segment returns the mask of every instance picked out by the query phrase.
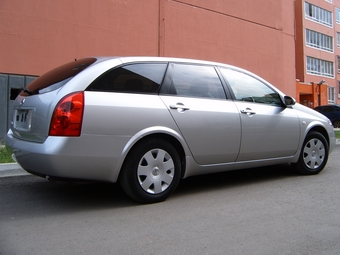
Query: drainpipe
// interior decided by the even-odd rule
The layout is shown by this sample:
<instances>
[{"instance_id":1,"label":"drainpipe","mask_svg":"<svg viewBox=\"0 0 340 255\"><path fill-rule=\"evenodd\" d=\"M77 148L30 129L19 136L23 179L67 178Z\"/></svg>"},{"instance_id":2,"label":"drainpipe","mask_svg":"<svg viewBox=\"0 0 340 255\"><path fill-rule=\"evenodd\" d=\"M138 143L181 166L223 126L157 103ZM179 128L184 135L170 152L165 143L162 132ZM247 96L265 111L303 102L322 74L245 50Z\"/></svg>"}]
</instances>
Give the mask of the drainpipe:
<instances>
[{"instance_id":1,"label":"drainpipe","mask_svg":"<svg viewBox=\"0 0 340 255\"><path fill-rule=\"evenodd\" d=\"M321 104L321 86L325 81L326 80L321 80L318 84L317 82L318 88L318 106L322 105Z\"/></svg>"}]
</instances>

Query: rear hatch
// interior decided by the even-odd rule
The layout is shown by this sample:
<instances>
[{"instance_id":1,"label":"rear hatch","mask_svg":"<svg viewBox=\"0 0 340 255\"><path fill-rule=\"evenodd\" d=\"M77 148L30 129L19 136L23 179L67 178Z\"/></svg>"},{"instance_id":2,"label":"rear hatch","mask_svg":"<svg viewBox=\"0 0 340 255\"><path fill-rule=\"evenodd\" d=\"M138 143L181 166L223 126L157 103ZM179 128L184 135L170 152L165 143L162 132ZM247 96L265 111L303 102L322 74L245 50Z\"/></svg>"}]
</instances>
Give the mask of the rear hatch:
<instances>
[{"instance_id":1,"label":"rear hatch","mask_svg":"<svg viewBox=\"0 0 340 255\"><path fill-rule=\"evenodd\" d=\"M24 140L41 143L45 141L49 133L50 122L53 111L56 104L55 98L59 90L68 83L71 79L96 61L96 58L86 58L68 63L58 67L46 73L35 80L24 89L21 92L16 99L13 106L13 116L10 125L14 137Z\"/></svg>"}]
</instances>

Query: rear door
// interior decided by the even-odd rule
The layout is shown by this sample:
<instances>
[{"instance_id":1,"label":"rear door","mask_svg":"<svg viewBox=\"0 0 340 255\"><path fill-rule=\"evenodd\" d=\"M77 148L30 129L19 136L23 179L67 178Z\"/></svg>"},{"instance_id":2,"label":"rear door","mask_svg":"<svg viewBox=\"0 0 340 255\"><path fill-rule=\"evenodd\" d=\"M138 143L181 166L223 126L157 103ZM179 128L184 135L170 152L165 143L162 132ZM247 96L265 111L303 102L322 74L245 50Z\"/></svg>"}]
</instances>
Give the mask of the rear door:
<instances>
[{"instance_id":1,"label":"rear door","mask_svg":"<svg viewBox=\"0 0 340 255\"><path fill-rule=\"evenodd\" d=\"M299 136L300 130L298 117L293 109L283 107L281 99L278 93L258 79L247 74L237 71L225 68L220 68L221 72L228 82L233 92L235 99L235 103L240 114L241 118L242 138L240 152L237 161L244 161L275 158L292 156L296 153L299 141Z\"/></svg>"},{"instance_id":2,"label":"rear door","mask_svg":"<svg viewBox=\"0 0 340 255\"><path fill-rule=\"evenodd\" d=\"M178 126L189 147L196 162L201 165L234 162L238 155L240 146L241 132L241 126L239 112L233 101L226 99L226 95L218 75L214 67L210 66L171 63L161 93L161 98L167 107Z\"/></svg>"}]
</instances>

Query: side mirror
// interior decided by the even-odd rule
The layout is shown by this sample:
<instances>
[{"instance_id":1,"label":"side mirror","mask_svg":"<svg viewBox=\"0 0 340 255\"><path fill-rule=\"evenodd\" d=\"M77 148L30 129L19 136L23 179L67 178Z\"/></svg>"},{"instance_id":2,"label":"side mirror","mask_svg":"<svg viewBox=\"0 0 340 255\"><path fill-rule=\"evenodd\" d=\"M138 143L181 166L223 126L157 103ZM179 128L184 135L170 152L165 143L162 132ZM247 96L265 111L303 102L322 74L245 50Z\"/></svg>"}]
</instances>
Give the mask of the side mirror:
<instances>
[{"instance_id":1,"label":"side mirror","mask_svg":"<svg viewBox=\"0 0 340 255\"><path fill-rule=\"evenodd\" d=\"M284 103L288 108L288 106L292 106L295 105L296 101L295 99L289 96L284 96Z\"/></svg>"}]
</instances>

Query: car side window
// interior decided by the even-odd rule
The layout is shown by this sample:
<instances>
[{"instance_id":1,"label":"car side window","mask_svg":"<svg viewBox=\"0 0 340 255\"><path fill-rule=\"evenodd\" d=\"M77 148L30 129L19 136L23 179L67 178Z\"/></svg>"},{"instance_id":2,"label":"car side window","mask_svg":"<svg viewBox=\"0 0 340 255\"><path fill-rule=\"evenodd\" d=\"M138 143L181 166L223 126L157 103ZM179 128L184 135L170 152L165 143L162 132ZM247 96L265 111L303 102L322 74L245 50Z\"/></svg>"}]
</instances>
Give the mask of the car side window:
<instances>
[{"instance_id":1,"label":"car side window","mask_svg":"<svg viewBox=\"0 0 340 255\"><path fill-rule=\"evenodd\" d=\"M157 93L161 84L167 67L167 63L139 63L137 64L131 64L112 69L108 71L99 77L93 82L89 86L87 90L94 91L121 92L146 93Z\"/></svg>"},{"instance_id":2,"label":"car side window","mask_svg":"<svg viewBox=\"0 0 340 255\"><path fill-rule=\"evenodd\" d=\"M210 66L193 65L185 64L174 64L174 68L172 76L172 85L171 93L179 96L192 97L204 98L219 99L227 99L221 82L218 76L214 67Z\"/></svg>"},{"instance_id":3,"label":"car side window","mask_svg":"<svg viewBox=\"0 0 340 255\"><path fill-rule=\"evenodd\" d=\"M228 82L231 88L236 100L256 103L260 103L274 105L281 105L282 103L279 94L273 90L268 86L259 80L247 74L237 71L225 68L220 68L221 72Z\"/></svg>"}]
</instances>

